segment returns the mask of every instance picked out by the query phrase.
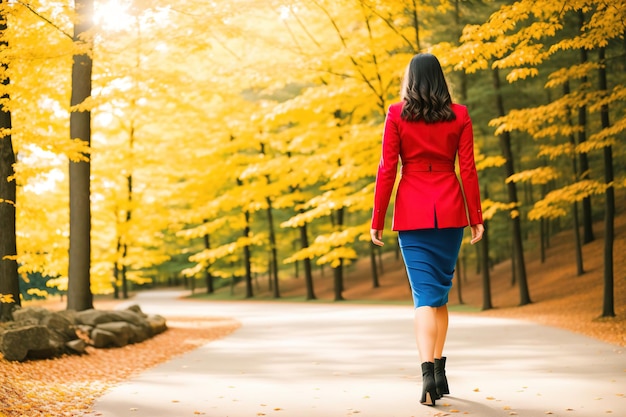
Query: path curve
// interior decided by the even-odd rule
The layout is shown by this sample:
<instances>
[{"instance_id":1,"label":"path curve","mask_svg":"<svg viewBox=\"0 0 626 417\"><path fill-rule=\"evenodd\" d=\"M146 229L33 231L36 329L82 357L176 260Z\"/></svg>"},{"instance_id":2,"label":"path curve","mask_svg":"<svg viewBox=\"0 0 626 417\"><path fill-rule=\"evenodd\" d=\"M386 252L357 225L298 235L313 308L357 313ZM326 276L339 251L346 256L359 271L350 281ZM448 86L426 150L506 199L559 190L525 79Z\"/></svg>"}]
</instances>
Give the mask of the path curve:
<instances>
[{"instance_id":1,"label":"path curve","mask_svg":"<svg viewBox=\"0 0 626 417\"><path fill-rule=\"evenodd\" d=\"M482 417L541 417L596 417L605 416L626 417L626 356L621 348L563 330L522 321L452 313L446 354L451 395L439 400L434 408L418 404L421 385L420 366L413 336L411 306L396 306L271 302L204 302L180 300L181 292L157 291L138 294L134 301L147 313L174 317L232 317L242 322L241 328L228 336L173 359L113 388L97 401L90 416L111 417L244 417L267 416L290 417L429 417L463 415Z\"/></svg>"}]
</instances>

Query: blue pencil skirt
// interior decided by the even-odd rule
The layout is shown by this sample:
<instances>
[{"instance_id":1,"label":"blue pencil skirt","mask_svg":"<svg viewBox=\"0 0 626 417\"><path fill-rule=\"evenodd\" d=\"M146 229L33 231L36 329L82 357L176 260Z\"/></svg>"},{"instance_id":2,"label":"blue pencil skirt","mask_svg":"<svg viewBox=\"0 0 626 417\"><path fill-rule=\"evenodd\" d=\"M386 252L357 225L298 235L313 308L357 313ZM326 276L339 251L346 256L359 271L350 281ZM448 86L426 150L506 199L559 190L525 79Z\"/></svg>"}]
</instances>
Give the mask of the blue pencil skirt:
<instances>
[{"instance_id":1,"label":"blue pencil skirt","mask_svg":"<svg viewBox=\"0 0 626 417\"><path fill-rule=\"evenodd\" d=\"M415 308L424 306L437 307L447 304L463 234L463 228L449 228L439 229L435 228L404 231L399 231L398 238L411 288Z\"/></svg>"}]
</instances>

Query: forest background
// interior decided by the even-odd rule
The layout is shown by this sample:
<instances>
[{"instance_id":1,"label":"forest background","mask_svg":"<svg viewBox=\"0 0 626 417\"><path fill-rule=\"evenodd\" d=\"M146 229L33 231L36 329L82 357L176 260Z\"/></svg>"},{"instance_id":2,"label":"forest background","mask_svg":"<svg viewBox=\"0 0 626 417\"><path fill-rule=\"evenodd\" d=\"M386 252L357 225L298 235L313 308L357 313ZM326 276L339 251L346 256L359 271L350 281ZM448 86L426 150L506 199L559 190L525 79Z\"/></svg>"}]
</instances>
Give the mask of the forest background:
<instances>
[{"instance_id":1,"label":"forest background","mask_svg":"<svg viewBox=\"0 0 626 417\"><path fill-rule=\"evenodd\" d=\"M312 268L332 269L335 300L342 300L344 268L359 258L370 257L373 287L381 269L382 253L368 242L374 178L379 160L382 128L387 106L397 100L402 72L414 53L431 52L439 56L449 78L454 100L467 105L474 123L475 151L487 224L487 238L474 248L464 244L460 262L475 265L483 276L483 308L490 308L490 266L511 258L511 275L519 290L521 305L530 303L523 249L537 248L543 258L551 235L570 229L575 244L571 259L579 275L585 273L581 246L596 239L592 222L604 219L603 316L614 316L614 280L613 263L615 196L626 187L624 132L626 125L626 1L512 1L238 0L215 2L193 1L19 1L0 1L1 127L0 156L0 297L3 318L20 299L67 292L68 308L90 309L94 294L111 293L124 298L132 288L171 283L182 277L210 292L221 286L245 282L245 298L254 297L253 277L267 276L274 297L280 297L280 278L302 275L306 299L315 299ZM391 240L384 250L398 250Z\"/></svg>"}]
</instances>

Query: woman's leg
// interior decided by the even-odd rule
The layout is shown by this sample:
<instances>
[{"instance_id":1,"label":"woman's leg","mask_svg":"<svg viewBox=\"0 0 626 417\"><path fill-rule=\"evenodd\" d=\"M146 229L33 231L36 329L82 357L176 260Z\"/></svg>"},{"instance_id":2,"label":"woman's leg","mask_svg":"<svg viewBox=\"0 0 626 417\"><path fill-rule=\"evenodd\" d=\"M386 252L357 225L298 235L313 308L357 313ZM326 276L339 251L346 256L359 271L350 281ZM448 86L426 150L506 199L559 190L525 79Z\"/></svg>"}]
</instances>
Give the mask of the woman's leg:
<instances>
[{"instance_id":1,"label":"woman's leg","mask_svg":"<svg viewBox=\"0 0 626 417\"><path fill-rule=\"evenodd\" d=\"M437 336L437 309L432 307L424 306L415 309L415 317L414 321L416 340L421 361L422 377L422 393L420 401L424 405L434 406L436 400L440 397L437 393L436 384L434 377L434 353Z\"/></svg>"},{"instance_id":2,"label":"woman's leg","mask_svg":"<svg viewBox=\"0 0 626 417\"><path fill-rule=\"evenodd\" d=\"M447 305L439 307L419 307L415 309L415 318L414 322L416 341L420 356L422 362L431 362L436 358L441 358L447 335L448 325L448 314Z\"/></svg>"},{"instance_id":3,"label":"woman's leg","mask_svg":"<svg viewBox=\"0 0 626 417\"><path fill-rule=\"evenodd\" d=\"M443 350L446 340L448 325L448 312L447 305L442 306L437 308L436 316L437 324L437 338L435 343L434 356L434 376L436 387L437 395L439 398L450 393L447 379L445 371L445 367L446 359L443 355Z\"/></svg>"},{"instance_id":4,"label":"woman's leg","mask_svg":"<svg viewBox=\"0 0 626 417\"><path fill-rule=\"evenodd\" d=\"M436 308L436 313L437 333L435 342L434 353L434 358L441 359L443 355L443 351L447 335L448 325L448 312L447 305L445 305Z\"/></svg>"},{"instance_id":5,"label":"woman's leg","mask_svg":"<svg viewBox=\"0 0 626 417\"><path fill-rule=\"evenodd\" d=\"M422 362L434 362L436 341L438 332L437 325L437 309L433 307L423 306L415 309L415 317L414 322L416 341L421 361Z\"/></svg>"}]
</instances>

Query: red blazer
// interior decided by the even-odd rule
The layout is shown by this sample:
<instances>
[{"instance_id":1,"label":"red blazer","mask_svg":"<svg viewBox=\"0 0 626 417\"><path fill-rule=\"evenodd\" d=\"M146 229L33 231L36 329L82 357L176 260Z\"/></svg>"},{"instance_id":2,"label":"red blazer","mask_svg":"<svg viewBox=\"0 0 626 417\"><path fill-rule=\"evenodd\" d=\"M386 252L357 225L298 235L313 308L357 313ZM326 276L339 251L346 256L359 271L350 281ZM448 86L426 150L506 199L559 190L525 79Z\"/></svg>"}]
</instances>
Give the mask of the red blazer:
<instances>
[{"instance_id":1,"label":"red blazer","mask_svg":"<svg viewBox=\"0 0 626 417\"><path fill-rule=\"evenodd\" d=\"M403 102L390 105L385 122L382 146L382 154L376 178L374 204L372 219L372 229L380 230L384 228L385 216L396 179L398 160L402 163L401 176L395 200L392 229L398 231L431 228L443 228L462 227L484 223L482 217L479 186L474 158L472 124L466 107L458 104L452 104L452 109L456 115L456 120L428 124L423 121L407 122L400 118ZM458 153L462 189L453 166Z\"/></svg>"}]
</instances>

